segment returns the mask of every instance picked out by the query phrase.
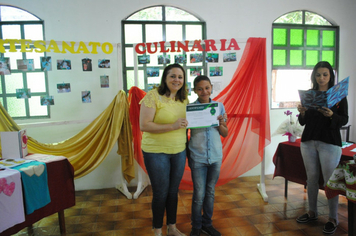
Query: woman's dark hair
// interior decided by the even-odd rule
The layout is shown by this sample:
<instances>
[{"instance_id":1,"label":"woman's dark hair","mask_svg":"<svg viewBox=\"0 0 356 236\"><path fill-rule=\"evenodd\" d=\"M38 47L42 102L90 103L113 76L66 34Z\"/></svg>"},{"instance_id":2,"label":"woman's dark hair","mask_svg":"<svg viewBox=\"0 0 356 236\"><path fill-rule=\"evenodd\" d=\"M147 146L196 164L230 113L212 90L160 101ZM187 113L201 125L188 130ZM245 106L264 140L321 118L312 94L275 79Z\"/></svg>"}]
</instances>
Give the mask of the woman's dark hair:
<instances>
[{"instance_id":1,"label":"woman's dark hair","mask_svg":"<svg viewBox=\"0 0 356 236\"><path fill-rule=\"evenodd\" d=\"M315 65L311 75L312 87L313 90L318 90L319 88L319 86L317 82L315 77L316 73L319 68L326 68L329 70L330 78L328 85L328 89L335 85L335 77L333 69L329 62L325 61L320 61Z\"/></svg>"},{"instance_id":2,"label":"woman's dark hair","mask_svg":"<svg viewBox=\"0 0 356 236\"><path fill-rule=\"evenodd\" d=\"M198 76L195 78L193 84L195 89L196 86L199 82L204 80L209 82L211 85L211 83L210 79L206 76L205 75L202 75Z\"/></svg>"},{"instance_id":3,"label":"woman's dark hair","mask_svg":"<svg viewBox=\"0 0 356 236\"><path fill-rule=\"evenodd\" d=\"M178 68L182 70L184 78L184 82L183 86L179 89L176 95L175 99L180 101L183 102L187 97L186 79L186 74L184 69L181 65L177 64L173 64L166 66L163 72L160 84L158 88L158 93L161 95L170 94L170 91L167 85L166 80L168 74L170 70L174 68Z\"/></svg>"}]
</instances>

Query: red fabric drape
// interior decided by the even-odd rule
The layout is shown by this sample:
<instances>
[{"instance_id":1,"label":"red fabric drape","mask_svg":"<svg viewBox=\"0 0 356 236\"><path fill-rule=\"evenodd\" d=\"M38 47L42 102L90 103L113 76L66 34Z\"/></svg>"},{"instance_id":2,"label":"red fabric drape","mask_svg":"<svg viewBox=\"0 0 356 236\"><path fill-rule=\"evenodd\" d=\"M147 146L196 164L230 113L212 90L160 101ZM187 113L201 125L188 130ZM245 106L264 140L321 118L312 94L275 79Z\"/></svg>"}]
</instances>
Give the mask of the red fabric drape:
<instances>
[{"instance_id":1,"label":"red fabric drape","mask_svg":"<svg viewBox=\"0 0 356 236\"><path fill-rule=\"evenodd\" d=\"M224 104L228 118L227 124L229 131L227 138L222 138L223 150L223 158L220 175L217 186L222 185L238 177L251 169L261 162L263 157L264 149L271 141L270 130L268 95L266 69L266 38L249 38L246 44L243 55L235 72L228 86L213 99ZM180 187L180 189L193 189L189 167L186 167Z\"/></svg>"},{"instance_id":2,"label":"red fabric drape","mask_svg":"<svg viewBox=\"0 0 356 236\"><path fill-rule=\"evenodd\" d=\"M223 159L220 176L217 186L222 185L238 177L254 167L262 161L264 149L271 141L270 130L267 82L266 69L266 38L249 38L246 44L243 55L230 83L226 88L213 99L224 104L228 117L227 125L229 130L229 134L226 138L222 138L223 148ZM132 122L133 132L135 142L134 145L140 144L141 138L141 133L135 132L136 126L139 131L138 121L139 109L138 101L134 103L131 98L130 107L130 118ZM193 185L191 179L190 169L187 165L181 182L180 189L192 189ZM135 146L135 157L139 164L144 168L143 158L141 153L140 146ZM136 86L130 89L129 93L141 93L135 96L142 98L145 95ZM137 107L135 109L137 113L131 115L131 106Z\"/></svg>"},{"instance_id":3,"label":"red fabric drape","mask_svg":"<svg viewBox=\"0 0 356 236\"><path fill-rule=\"evenodd\" d=\"M129 105L129 110L131 125L132 127L133 139L134 157L138 163L147 174L143 158L143 154L141 148L142 133L139 126L140 105L139 103L143 98L146 94L146 92L142 90L135 86L133 86L129 91L128 99Z\"/></svg>"}]
</instances>

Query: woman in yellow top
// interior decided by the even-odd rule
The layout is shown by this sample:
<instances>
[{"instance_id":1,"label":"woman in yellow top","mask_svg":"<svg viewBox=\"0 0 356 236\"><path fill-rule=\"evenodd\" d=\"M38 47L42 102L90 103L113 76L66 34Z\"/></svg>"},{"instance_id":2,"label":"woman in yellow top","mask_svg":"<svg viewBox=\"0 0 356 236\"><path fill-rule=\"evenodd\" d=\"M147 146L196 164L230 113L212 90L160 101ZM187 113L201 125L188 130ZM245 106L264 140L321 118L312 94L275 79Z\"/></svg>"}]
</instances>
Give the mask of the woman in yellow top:
<instances>
[{"instance_id":1,"label":"woman in yellow top","mask_svg":"<svg viewBox=\"0 0 356 236\"><path fill-rule=\"evenodd\" d=\"M151 182L153 193L152 205L153 221L153 225L155 236L161 236L164 214L166 210L166 219L168 235L179 236L185 236L176 227L176 219L178 200L178 189L184 171L186 159L186 127L188 123L186 119L186 106L188 103L186 87L186 78L184 68L178 64L171 64L165 68L159 87L148 92L141 102L140 117L140 128L143 133L141 146L143 153L145 165Z\"/></svg>"}]
</instances>

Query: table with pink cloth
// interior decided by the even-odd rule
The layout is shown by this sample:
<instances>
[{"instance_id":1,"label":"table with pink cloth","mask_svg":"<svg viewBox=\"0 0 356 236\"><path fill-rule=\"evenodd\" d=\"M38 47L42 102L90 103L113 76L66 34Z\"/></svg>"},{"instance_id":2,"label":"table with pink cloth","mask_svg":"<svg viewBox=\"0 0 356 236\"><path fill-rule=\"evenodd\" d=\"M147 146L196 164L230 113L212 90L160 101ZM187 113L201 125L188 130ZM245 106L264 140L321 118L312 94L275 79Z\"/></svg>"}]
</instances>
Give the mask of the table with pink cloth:
<instances>
[{"instance_id":1,"label":"table with pink cloth","mask_svg":"<svg viewBox=\"0 0 356 236\"><path fill-rule=\"evenodd\" d=\"M23 203L23 196L21 180L21 175L19 171L10 169L1 169L0 172L0 232L1 232L8 228L25 221L25 215Z\"/></svg>"}]
</instances>

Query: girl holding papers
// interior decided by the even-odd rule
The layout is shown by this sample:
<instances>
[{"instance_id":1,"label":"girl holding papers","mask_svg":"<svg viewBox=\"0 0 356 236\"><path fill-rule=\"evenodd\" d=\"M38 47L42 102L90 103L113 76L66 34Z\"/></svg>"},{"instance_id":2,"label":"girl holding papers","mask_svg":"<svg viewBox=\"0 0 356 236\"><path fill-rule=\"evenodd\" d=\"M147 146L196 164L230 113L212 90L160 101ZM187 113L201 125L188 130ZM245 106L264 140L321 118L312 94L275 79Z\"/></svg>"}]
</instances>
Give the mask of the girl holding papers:
<instances>
[{"instance_id":1,"label":"girl holding papers","mask_svg":"<svg viewBox=\"0 0 356 236\"><path fill-rule=\"evenodd\" d=\"M331 176L334 170L339 163L342 153L341 148L342 144L340 132L340 128L344 125L348 123L348 105L346 97L331 108L324 107L317 109L308 109L300 105L297 107L300 114L298 118L300 124L305 126L301 139L301 151L307 176L307 190L309 207L309 211L296 219L298 223L308 223L318 219L317 198L318 197L320 169L323 175L324 183L324 187ZM318 91L326 91L335 84L335 78L333 70L331 66L328 62L322 61L316 64L311 75L312 89ZM338 196L328 200L329 210L329 220L325 225L323 231L326 234L333 234L336 230L338 223L337 213L338 205Z\"/></svg>"}]
</instances>

